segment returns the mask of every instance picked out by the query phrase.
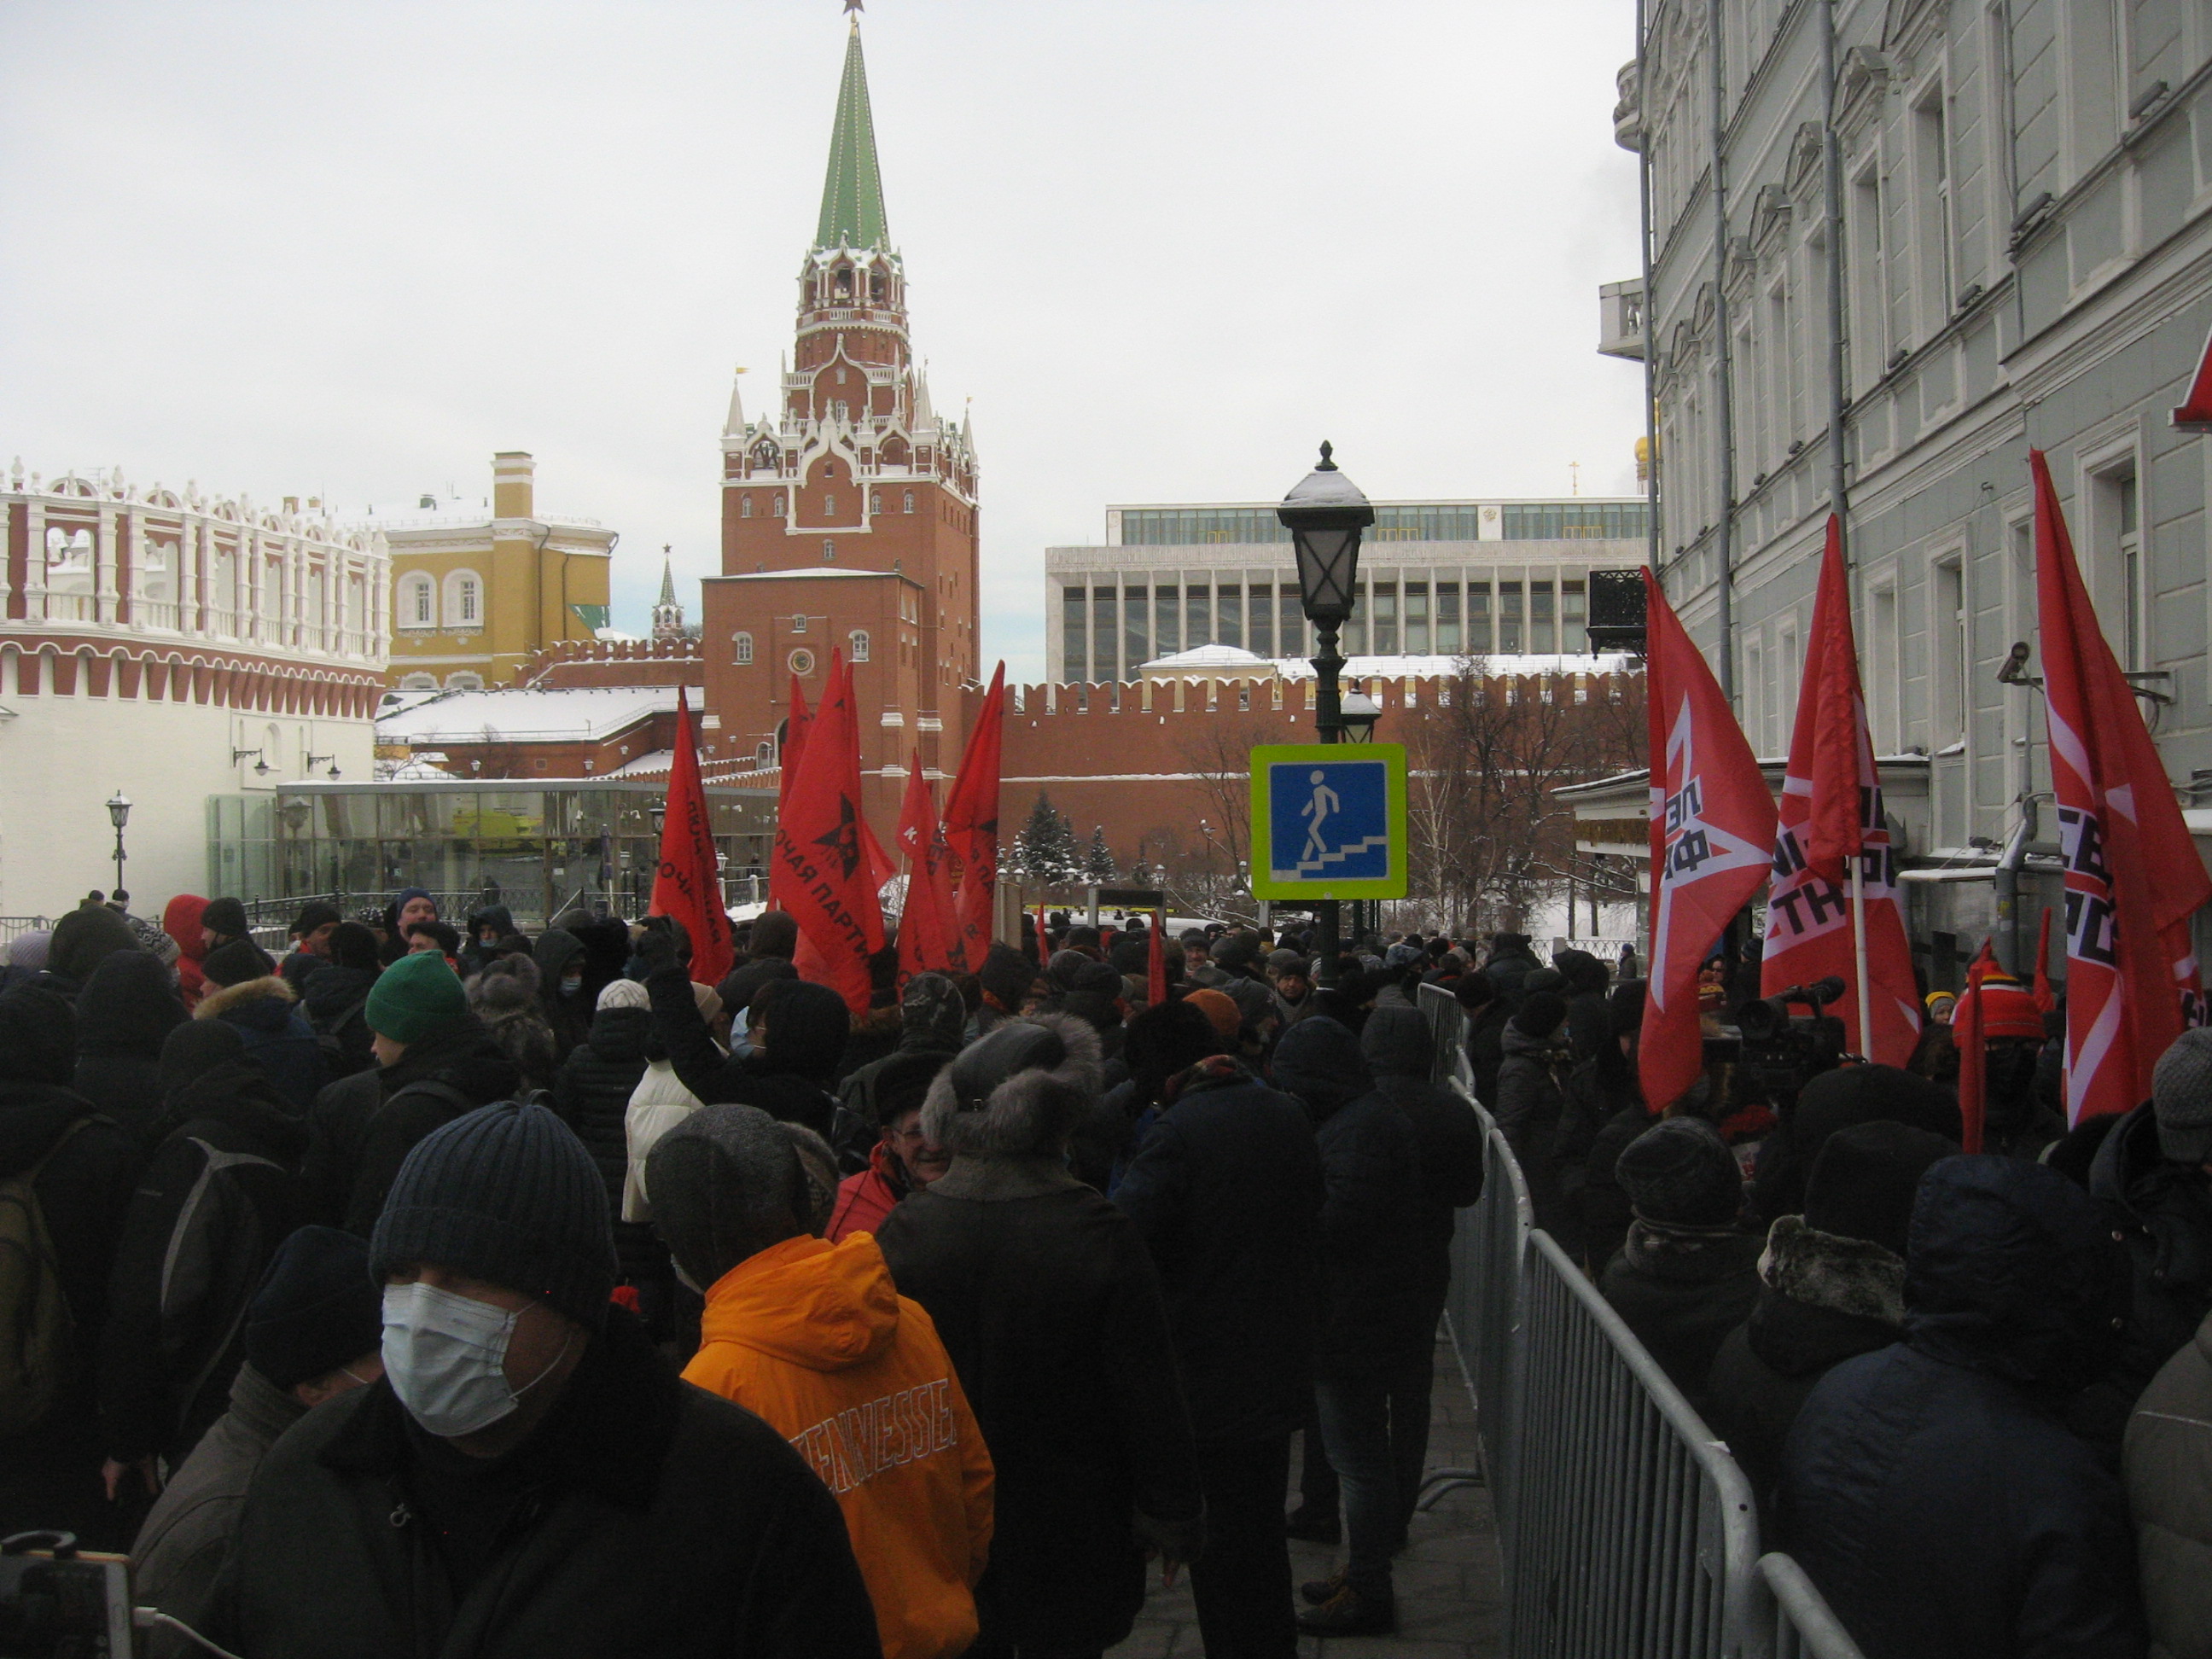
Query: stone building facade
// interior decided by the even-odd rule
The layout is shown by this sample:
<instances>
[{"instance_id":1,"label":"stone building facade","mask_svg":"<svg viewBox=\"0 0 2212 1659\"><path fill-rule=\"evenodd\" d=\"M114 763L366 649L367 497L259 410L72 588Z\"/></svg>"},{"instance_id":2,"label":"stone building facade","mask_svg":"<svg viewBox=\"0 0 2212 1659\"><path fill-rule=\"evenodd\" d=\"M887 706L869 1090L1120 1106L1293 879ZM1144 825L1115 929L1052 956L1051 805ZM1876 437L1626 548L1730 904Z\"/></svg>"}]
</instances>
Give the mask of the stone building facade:
<instances>
[{"instance_id":1,"label":"stone building facade","mask_svg":"<svg viewBox=\"0 0 2212 1659\"><path fill-rule=\"evenodd\" d=\"M2036 628L2028 449L2047 452L2105 631L2140 688L2185 808L2212 773L2207 499L2212 499L2212 443L2171 424L2212 330L2212 9L2177 0L1653 0L1638 63L1624 72L1616 134L1640 156L1649 185L1650 278L1604 291L1606 350L1648 360L1660 436L1660 569L1674 604L1724 673L1758 752L1778 756L1788 745L1832 485L1830 435L1841 434L1841 490L1862 663L1877 749L1926 761L1929 821L1913 861L1967 872L1990 862L2051 782L2033 652ZM1989 930L1991 886L1966 880L1923 894L1923 925L1967 938ZM1823 27L1833 19L1833 114L1821 74ZM1840 259L1841 331L1829 325L1828 275ZM2040 903L2054 901L2056 872L2032 860ZM2031 648L2025 668L1999 678L2016 641ZM1832 196L1825 144L1837 142ZM2055 835L2046 806L2036 844Z\"/></svg>"}]
</instances>

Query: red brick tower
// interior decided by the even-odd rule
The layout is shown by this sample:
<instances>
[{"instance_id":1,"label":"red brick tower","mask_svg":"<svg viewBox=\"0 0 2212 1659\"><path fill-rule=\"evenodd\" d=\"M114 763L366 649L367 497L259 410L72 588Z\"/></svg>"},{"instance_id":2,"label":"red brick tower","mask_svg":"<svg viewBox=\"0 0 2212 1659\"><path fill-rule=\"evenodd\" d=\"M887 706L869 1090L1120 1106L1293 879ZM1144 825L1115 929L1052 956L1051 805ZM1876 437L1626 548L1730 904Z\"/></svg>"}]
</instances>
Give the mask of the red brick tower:
<instances>
[{"instance_id":1,"label":"red brick tower","mask_svg":"<svg viewBox=\"0 0 2212 1659\"><path fill-rule=\"evenodd\" d=\"M888 236L857 16L848 39L817 236L801 264L795 349L773 415L748 422L734 387L724 435L722 574L702 583L707 759L717 772L775 766L795 672L811 705L822 696L833 647L854 660L870 820L888 844L912 750L932 775L956 768L965 737L962 689L979 678L977 476L969 429L935 413L910 348L903 264Z\"/></svg>"}]
</instances>

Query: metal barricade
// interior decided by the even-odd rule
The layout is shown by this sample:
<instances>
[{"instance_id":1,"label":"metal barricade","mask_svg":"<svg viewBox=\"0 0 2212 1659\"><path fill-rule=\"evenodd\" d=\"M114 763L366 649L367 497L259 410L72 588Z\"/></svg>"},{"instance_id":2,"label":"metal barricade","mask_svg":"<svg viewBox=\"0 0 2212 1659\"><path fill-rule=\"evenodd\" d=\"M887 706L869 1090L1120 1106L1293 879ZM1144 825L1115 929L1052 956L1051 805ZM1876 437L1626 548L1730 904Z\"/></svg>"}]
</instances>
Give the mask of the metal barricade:
<instances>
[{"instance_id":1,"label":"metal barricade","mask_svg":"<svg viewBox=\"0 0 2212 1659\"><path fill-rule=\"evenodd\" d=\"M1787 1554L1772 1552L1759 1560L1759 1585L1766 1604L1758 1613L1761 1633L1771 1631L1772 1659L1863 1659L1863 1655L1797 1563Z\"/></svg>"},{"instance_id":2,"label":"metal barricade","mask_svg":"<svg viewBox=\"0 0 2212 1659\"><path fill-rule=\"evenodd\" d=\"M0 916L0 945L9 943L21 933L50 929L52 924L47 918L41 916Z\"/></svg>"}]
</instances>

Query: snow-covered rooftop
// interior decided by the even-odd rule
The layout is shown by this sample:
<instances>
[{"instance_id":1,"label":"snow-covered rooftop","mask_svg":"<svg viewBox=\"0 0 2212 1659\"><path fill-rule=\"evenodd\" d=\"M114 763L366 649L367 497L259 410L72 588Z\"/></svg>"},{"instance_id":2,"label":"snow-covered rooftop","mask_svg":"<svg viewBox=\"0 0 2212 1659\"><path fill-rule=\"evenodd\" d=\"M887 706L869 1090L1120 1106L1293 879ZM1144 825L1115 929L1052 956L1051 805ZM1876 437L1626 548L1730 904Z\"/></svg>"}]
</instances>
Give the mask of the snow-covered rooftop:
<instances>
[{"instance_id":1,"label":"snow-covered rooftop","mask_svg":"<svg viewBox=\"0 0 2212 1659\"><path fill-rule=\"evenodd\" d=\"M1218 644L1209 644L1145 662L1139 673L1165 678L1187 673L1271 675L1291 680L1311 679L1316 673L1309 659L1300 658L1268 659L1241 648ZM1474 659L1488 675L1519 677L1554 674L1601 674L1632 671L1638 659L1625 653L1487 653ZM1362 678L1445 678L1457 676L1466 658L1448 654L1362 654L1348 658L1340 676L1346 680Z\"/></svg>"},{"instance_id":2,"label":"snow-covered rooftop","mask_svg":"<svg viewBox=\"0 0 2212 1659\"><path fill-rule=\"evenodd\" d=\"M837 566L823 566L808 568L749 573L716 579L729 580L767 580L798 578L879 578L897 575L896 572Z\"/></svg>"},{"instance_id":3,"label":"snow-covered rooftop","mask_svg":"<svg viewBox=\"0 0 2212 1659\"><path fill-rule=\"evenodd\" d=\"M1261 671L1271 667L1269 660L1247 650L1219 644L1209 644L1150 660L1140 665L1139 673L1170 673L1184 670L1235 668Z\"/></svg>"},{"instance_id":4,"label":"snow-covered rooftop","mask_svg":"<svg viewBox=\"0 0 2212 1659\"><path fill-rule=\"evenodd\" d=\"M587 741L605 738L657 714L675 712L678 688L669 685L641 687L515 688L445 692L377 719L377 741L390 744L482 743L504 740Z\"/></svg>"}]
</instances>

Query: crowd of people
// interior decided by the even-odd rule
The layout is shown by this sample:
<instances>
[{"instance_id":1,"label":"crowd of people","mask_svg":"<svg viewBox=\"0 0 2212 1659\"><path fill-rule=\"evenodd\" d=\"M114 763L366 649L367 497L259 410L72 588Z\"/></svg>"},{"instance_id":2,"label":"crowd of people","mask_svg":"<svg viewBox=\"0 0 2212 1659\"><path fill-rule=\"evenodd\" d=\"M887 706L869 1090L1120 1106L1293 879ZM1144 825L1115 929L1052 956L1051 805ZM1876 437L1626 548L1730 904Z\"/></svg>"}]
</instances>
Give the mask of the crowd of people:
<instances>
[{"instance_id":1,"label":"crowd of people","mask_svg":"<svg viewBox=\"0 0 2212 1659\"><path fill-rule=\"evenodd\" d=\"M899 974L887 949L865 1011L800 975L795 922L773 910L739 927L738 964L714 985L695 982L681 926L571 913L530 937L496 904L450 920L416 890L371 914L305 904L272 955L236 899L178 897L155 924L95 894L49 932L17 935L0 963L0 1534L52 1528L131 1556L137 1599L161 1613L152 1652L197 1652L200 1637L256 1659L404 1651L763 1653L1079 1658L1126 1638L1154 1580L1188 1574L1206 1652L1285 1659L1303 1632L1383 1632L1420 1479L1453 1216L1480 1188L1482 1139L1465 1097L1438 1087L1417 984L1479 985L1471 951L1441 939L1369 940L1334 990L1316 989L1310 939L1217 926L1168 938L1052 917L965 975ZM1289 1540L1341 1539L1340 1570L1294 1584ZM1303 1502L1287 1516L1293 1440L1304 1433Z\"/></svg>"},{"instance_id":2,"label":"crowd of people","mask_svg":"<svg viewBox=\"0 0 2212 1659\"><path fill-rule=\"evenodd\" d=\"M1988 1097L1983 1152L1963 1156L1955 997L1935 994L1911 1066L1772 1064L1727 1024L1746 966L1722 954L1708 965L1708 1065L1683 1099L1647 1103L1637 1079L1645 989L1634 964L1566 948L1542 963L1527 938L1362 939L1327 990L1304 934L1030 921L969 975L907 975L883 952L865 1012L799 975L798 927L777 911L741 926L738 965L713 986L694 981L680 925L570 914L529 939L496 904L449 923L415 890L372 915L305 906L280 960L260 950L236 900L178 898L155 925L94 896L47 934L18 936L1 975L0 1231L23 1265L1 1267L0 1530L52 1527L131 1554L141 1600L252 1659L469 1644L485 1652L728 1651L1078 1659L1127 1638L1148 1587L1188 1570L1207 1654L1287 1656L1302 1632L1384 1632L1421 1479L1454 1215L1480 1192L1480 1120L1441 1074L1419 987L1439 986L1463 1008L1467 1061L1550 1230L1741 1463L1759 1500L1767 1543L1795 1553L1869 1656L2204 1653L2212 1633L2212 1032L2186 1034L2135 1113L2065 1127L2054 1056L2064 1012L2001 976L1975 991ZM1336 1572L1294 1585L1289 1539L1342 1545ZM155 1651L194 1650L166 1625Z\"/></svg>"}]
</instances>

